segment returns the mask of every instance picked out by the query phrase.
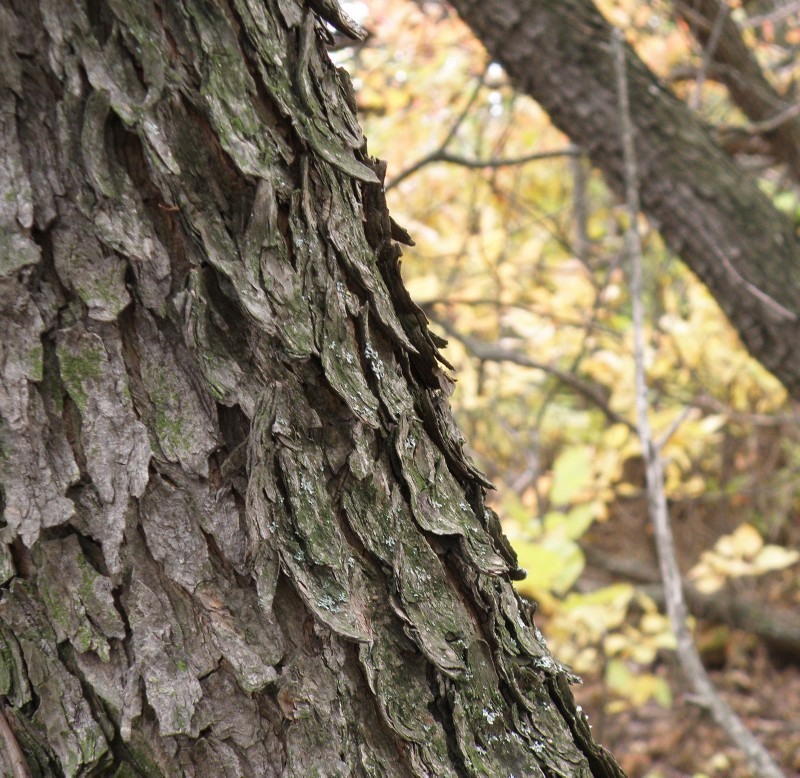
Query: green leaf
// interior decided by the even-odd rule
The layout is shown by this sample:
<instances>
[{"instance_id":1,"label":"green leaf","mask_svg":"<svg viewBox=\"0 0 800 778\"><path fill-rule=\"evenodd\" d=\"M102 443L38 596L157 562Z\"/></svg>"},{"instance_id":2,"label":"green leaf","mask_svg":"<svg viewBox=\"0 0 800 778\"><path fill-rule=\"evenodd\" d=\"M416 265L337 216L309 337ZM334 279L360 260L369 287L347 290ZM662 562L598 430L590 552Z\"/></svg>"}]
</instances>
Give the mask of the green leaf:
<instances>
[{"instance_id":1,"label":"green leaf","mask_svg":"<svg viewBox=\"0 0 800 778\"><path fill-rule=\"evenodd\" d=\"M593 456L593 448L586 446L568 448L557 458L553 470L553 483L550 494L550 500L554 505L567 505L589 479L592 470Z\"/></svg>"},{"instance_id":2,"label":"green leaf","mask_svg":"<svg viewBox=\"0 0 800 778\"><path fill-rule=\"evenodd\" d=\"M539 543L518 543L516 549L520 564L528 573L527 578L517 586L523 594L534 596L539 592L544 591L562 595L573 585L585 566L585 558L579 546L567 538L549 537Z\"/></svg>"},{"instance_id":3,"label":"green leaf","mask_svg":"<svg viewBox=\"0 0 800 778\"><path fill-rule=\"evenodd\" d=\"M599 507L597 503L592 502L575 506L566 516L565 522L566 532L568 537L574 540L579 539L593 523L596 517Z\"/></svg>"}]
</instances>

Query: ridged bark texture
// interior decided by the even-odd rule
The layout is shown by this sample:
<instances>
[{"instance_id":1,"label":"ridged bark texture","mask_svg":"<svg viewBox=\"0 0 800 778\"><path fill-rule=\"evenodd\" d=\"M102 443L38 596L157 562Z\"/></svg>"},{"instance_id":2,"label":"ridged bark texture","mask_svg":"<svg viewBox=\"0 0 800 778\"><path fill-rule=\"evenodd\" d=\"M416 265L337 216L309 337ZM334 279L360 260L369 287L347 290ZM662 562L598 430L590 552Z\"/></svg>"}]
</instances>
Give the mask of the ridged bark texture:
<instances>
[{"instance_id":1,"label":"ridged bark texture","mask_svg":"<svg viewBox=\"0 0 800 778\"><path fill-rule=\"evenodd\" d=\"M446 400L452 383L441 370L435 342L400 281L397 240L407 237L388 217L381 185L383 166L366 155L348 79L328 62L319 14L341 29L349 26L329 0L274 0L87 0L16 0L0 5L0 155L0 385L3 521L0 549L0 696L32 775L201 776L605 776L622 774L593 738L569 691L569 675L554 661L509 580L518 573L514 555L484 501L486 482L466 458Z\"/></svg>"},{"instance_id":2,"label":"ridged bark texture","mask_svg":"<svg viewBox=\"0 0 800 778\"><path fill-rule=\"evenodd\" d=\"M800 398L800 244L790 219L776 209L759 188L712 139L708 131L683 103L666 90L630 48L626 46L626 65L642 207L669 245L707 286L753 356L774 373L796 400ZM503 65L518 88L540 103L560 129L582 146L616 192L623 192L623 167L618 100L610 45L612 28L590 0L450 0L496 61Z\"/></svg>"}]
</instances>

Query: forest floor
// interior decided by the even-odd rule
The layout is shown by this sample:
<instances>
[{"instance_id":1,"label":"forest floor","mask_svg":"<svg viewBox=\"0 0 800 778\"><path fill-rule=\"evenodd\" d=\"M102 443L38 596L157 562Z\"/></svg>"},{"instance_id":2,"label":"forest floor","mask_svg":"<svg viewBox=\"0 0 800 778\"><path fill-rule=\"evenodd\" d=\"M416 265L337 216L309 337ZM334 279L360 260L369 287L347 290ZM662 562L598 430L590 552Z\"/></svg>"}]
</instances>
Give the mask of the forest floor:
<instances>
[{"instance_id":1,"label":"forest floor","mask_svg":"<svg viewBox=\"0 0 800 778\"><path fill-rule=\"evenodd\" d=\"M605 712L609 694L601 677L584 677L584 684L573 689L576 698L587 713L597 739L613 753L629 778L680 778L702 775L730 778L756 778L740 753L706 712L693 701L691 693L674 661L662 664L660 669L670 683L674 696L673 705L667 709L654 702L612 714ZM744 633L732 633L731 642L740 644L731 663L711 672L712 680L720 693L769 751L787 775L796 778L800 775L800 665L782 664L770 655L766 648Z\"/></svg>"},{"instance_id":2,"label":"forest floor","mask_svg":"<svg viewBox=\"0 0 800 778\"><path fill-rule=\"evenodd\" d=\"M713 778L758 778L747 765L742 754L698 703L681 672L674 651L661 651L649 671L665 679L672 691L672 705L666 708L653 701L639 707L623 707L607 688L601 667L595 675L584 674L584 684L573 688L576 699L588 714L596 739L611 751L630 778L687 778L698 776ZM789 778L800 778L800 656L794 642L790 650L780 650L749 632L697 619L694 635L696 643L716 689L769 751ZM729 588L743 601L758 604L757 612L781 625L781 613L795 637L800 613L800 587L797 565L758 577L736 579ZM643 530L641 523L644 505L632 511L615 510L612 520L590 538L596 547L625 554L641 553ZM681 516L673 517L679 556L683 569L690 567L698 549L685 547L696 542L696 532L680 532ZM781 544L800 549L800 522L794 521L785 526ZM623 580L589 568L599 581ZM689 527L708 526L708 514L699 523L696 516L687 521ZM620 542L638 536L629 549L619 549ZM640 563L657 569L654 555ZM714 535L726 530L719 526ZM638 529L631 524L639 521Z\"/></svg>"}]
</instances>

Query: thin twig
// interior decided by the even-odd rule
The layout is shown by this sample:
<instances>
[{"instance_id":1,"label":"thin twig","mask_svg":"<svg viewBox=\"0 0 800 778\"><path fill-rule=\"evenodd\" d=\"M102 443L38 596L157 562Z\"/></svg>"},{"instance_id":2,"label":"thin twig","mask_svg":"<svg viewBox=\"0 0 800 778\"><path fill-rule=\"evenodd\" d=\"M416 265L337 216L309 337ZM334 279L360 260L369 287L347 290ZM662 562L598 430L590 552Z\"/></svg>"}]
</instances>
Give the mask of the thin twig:
<instances>
[{"instance_id":1,"label":"thin twig","mask_svg":"<svg viewBox=\"0 0 800 778\"><path fill-rule=\"evenodd\" d=\"M578 154L569 159L573 182L573 209L575 253L579 260L588 268L591 245L588 230L588 208L586 160L584 154Z\"/></svg>"},{"instance_id":2,"label":"thin twig","mask_svg":"<svg viewBox=\"0 0 800 778\"><path fill-rule=\"evenodd\" d=\"M698 74L693 95L689 101L689 107L695 110L699 110L702 98L702 91L706 76L714 55L728 12L728 8L727 3L723 1L719 5L718 11L707 44L704 48L701 67Z\"/></svg>"},{"instance_id":3,"label":"thin twig","mask_svg":"<svg viewBox=\"0 0 800 778\"><path fill-rule=\"evenodd\" d=\"M530 162L568 156L575 156L581 153L578 147L570 145L562 149L541 152L537 152L522 156L502 159L471 159L450 153L447 149L475 103L485 82L486 70L484 70L466 104L449 129L445 137L438 148L421 158L398 174L384 186L387 192L397 186L403 181L423 168L431 164L440 162L459 165L471 169L492 169L511 166L518 166Z\"/></svg>"},{"instance_id":4,"label":"thin twig","mask_svg":"<svg viewBox=\"0 0 800 778\"><path fill-rule=\"evenodd\" d=\"M698 696L730 738L743 752L758 778L785 778L783 773L760 742L756 739L726 702L718 695L703 665L687 624L687 611L670 523L664 486L663 462L653 441L648 412L647 388L644 365L644 312L642 288L642 249L637 224L640 211L633 129L630 115L624 45L621 32L615 29L612 42L617 83L624 165L626 201L630 224L626 236L626 245L631 264L630 279L634 334L634 360L638 430L645 463L649 513L653 527L660 571L665 593L666 607L677 644L677 654L685 676Z\"/></svg>"},{"instance_id":5,"label":"thin twig","mask_svg":"<svg viewBox=\"0 0 800 778\"><path fill-rule=\"evenodd\" d=\"M724 414L730 421L762 427L776 427L795 426L800 424L800 415L796 412L778 413L771 414L740 411L724 403L713 396L705 394L696 396L686 401L689 405L702 411L708 411L719 414Z\"/></svg>"},{"instance_id":6,"label":"thin twig","mask_svg":"<svg viewBox=\"0 0 800 778\"><path fill-rule=\"evenodd\" d=\"M460 333L447 320L430 316L432 322L439 325L449 336L462 343L470 354L484 362L506 362L540 370L551 375L583 396L602 411L610 422L621 424L635 432L634 425L615 411L609 406L602 387L580 378L572 372L563 370L531 358L524 354L492 344L488 344Z\"/></svg>"},{"instance_id":7,"label":"thin twig","mask_svg":"<svg viewBox=\"0 0 800 778\"><path fill-rule=\"evenodd\" d=\"M773 116L768 119L748 124L739 129L750 135L765 134L773 131L783 124L800 115L800 101L792 104L783 109Z\"/></svg>"},{"instance_id":8,"label":"thin twig","mask_svg":"<svg viewBox=\"0 0 800 778\"><path fill-rule=\"evenodd\" d=\"M748 28L756 27L766 23L773 23L782 21L791 15L800 12L800 0L795 0L795 2L790 2L765 14L752 16L740 23L739 27Z\"/></svg>"},{"instance_id":9,"label":"thin twig","mask_svg":"<svg viewBox=\"0 0 800 778\"><path fill-rule=\"evenodd\" d=\"M560 149L533 153L517 157L479 160L464 157L446 152L442 147L420 159L394 177L385 187L386 192L397 186L404 180L428 165L440 162L457 165L471 169L490 169L522 165L529 162L564 157L576 157L580 152L578 147L570 145Z\"/></svg>"},{"instance_id":10,"label":"thin twig","mask_svg":"<svg viewBox=\"0 0 800 778\"><path fill-rule=\"evenodd\" d=\"M440 147L442 149L446 148L455 136L458 130L469 114L479 95L485 83L488 70L488 63L477 80L475 87L469 99L455 121L450 128Z\"/></svg>"},{"instance_id":11,"label":"thin twig","mask_svg":"<svg viewBox=\"0 0 800 778\"><path fill-rule=\"evenodd\" d=\"M667 429L655 443L655 452L659 455L665 446L681 425L688 417L693 410L696 410L690 405L684 407L680 414L676 417Z\"/></svg>"},{"instance_id":12,"label":"thin twig","mask_svg":"<svg viewBox=\"0 0 800 778\"><path fill-rule=\"evenodd\" d=\"M585 330L589 327L592 332L601 332L618 340L622 339L619 331L610 326L592 320L587 323L586 319L572 318L558 315L538 307L527 299L523 299L517 302L506 302L493 298L446 296L442 297L434 297L416 301L417 305L430 317L434 316L430 311L436 306L442 306L449 307L457 305L495 308L505 311L514 309L533 314L543 319L561 326Z\"/></svg>"},{"instance_id":13,"label":"thin twig","mask_svg":"<svg viewBox=\"0 0 800 778\"><path fill-rule=\"evenodd\" d=\"M718 246L713 246L714 253L721 262L723 266L737 285L741 285L753 296L757 298L781 318L791 321L797 321L798 317L795 313L789 310L746 279L736 270L726 255Z\"/></svg>"},{"instance_id":14,"label":"thin twig","mask_svg":"<svg viewBox=\"0 0 800 778\"><path fill-rule=\"evenodd\" d=\"M449 129L445 137L439 146L432 154L433 155L445 151L469 113L477 99L485 82L488 64L477 80L474 88L466 104ZM386 191L396 186L403 180L415 172L421 167L420 160L409 168L401 172L391 181L385 187Z\"/></svg>"}]
</instances>

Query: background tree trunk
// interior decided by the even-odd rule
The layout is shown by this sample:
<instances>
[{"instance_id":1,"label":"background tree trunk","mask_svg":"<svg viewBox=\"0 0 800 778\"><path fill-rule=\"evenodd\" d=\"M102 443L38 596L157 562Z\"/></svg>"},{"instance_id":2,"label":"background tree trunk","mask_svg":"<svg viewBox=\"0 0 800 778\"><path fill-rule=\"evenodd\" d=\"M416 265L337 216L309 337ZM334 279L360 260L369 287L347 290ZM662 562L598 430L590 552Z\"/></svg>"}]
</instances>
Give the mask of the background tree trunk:
<instances>
[{"instance_id":1,"label":"background tree trunk","mask_svg":"<svg viewBox=\"0 0 800 778\"><path fill-rule=\"evenodd\" d=\"M687 107L664 88L628 46L626 57L642 209L653 220L667 243L704 282L738 332L748 351L778 378L794 398L800 398L800 361L797 357L800 327L800 246L790 219L778 211L754 181L743 173ZM590 0L451 0L454 7L519 88L541 104L556 125L585 150L615 191L622 193L623 169L618 101L610 45L612 28Z\"/></svg>"},{"instance_id":2,"label":"background tree trunk","mask_svg":"<svg viewBox=\"0 0 800 778\"><path fill-rule=\"evenodd\" d=\"M347 76L331 66L323 44L326 26L299 0L15 2L0 5L0 79L2 119L0 270L3 541L0 545L0 688L6 716L33 775L364 776L609 776L622 774L592 736L568 689L569 675L553 660L508 579L519 574L513 554L483 498L486 482L466 458L446 400L451 386L425 321L401 285L396 240L406 237L385 211L381 164L366 156ZM309 1L333 26L357 33L328 0Z\"/></svg>"}]
</instances>

